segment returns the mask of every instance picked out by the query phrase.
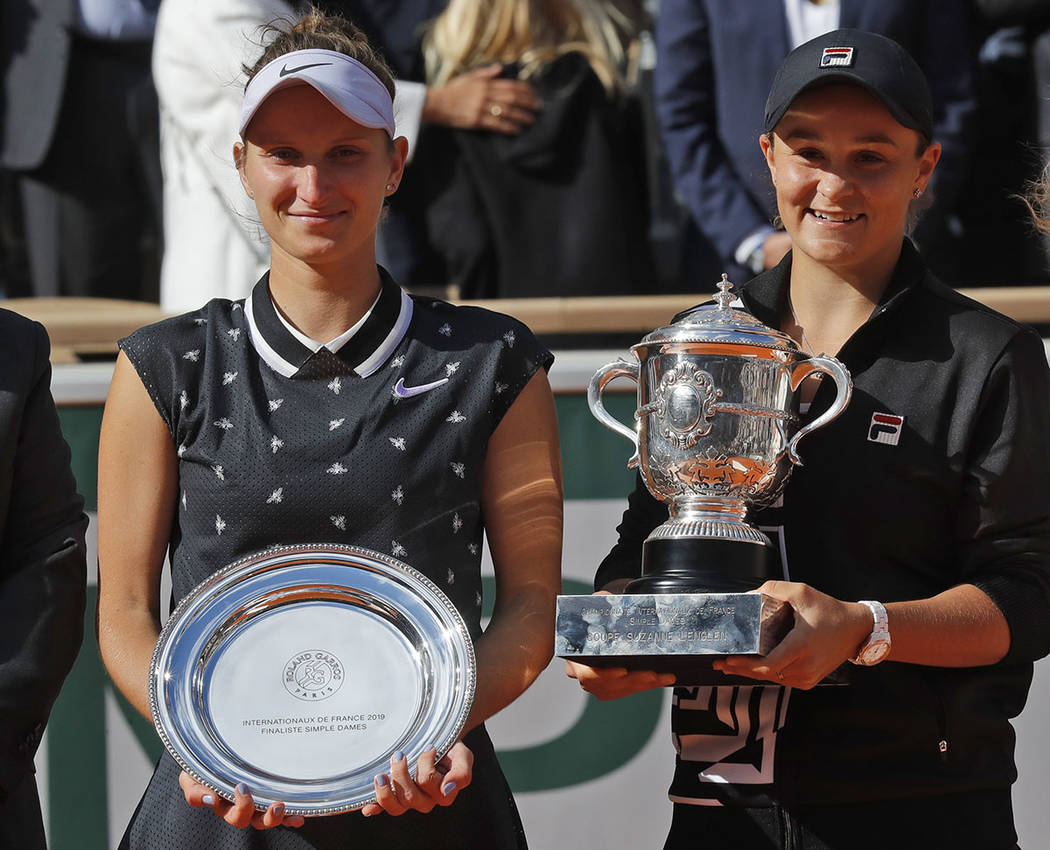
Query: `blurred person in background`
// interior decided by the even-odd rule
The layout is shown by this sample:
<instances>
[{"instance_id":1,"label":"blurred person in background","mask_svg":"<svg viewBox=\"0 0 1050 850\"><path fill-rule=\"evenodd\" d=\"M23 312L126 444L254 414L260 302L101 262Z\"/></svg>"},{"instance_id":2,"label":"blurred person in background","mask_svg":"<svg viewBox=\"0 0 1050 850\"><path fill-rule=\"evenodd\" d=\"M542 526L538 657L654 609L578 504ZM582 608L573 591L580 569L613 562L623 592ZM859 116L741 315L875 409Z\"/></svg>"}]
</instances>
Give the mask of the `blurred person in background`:
<instances>
[{"instance_id":1,"label":"blurred person in background","mask_svg":"<svg viewBox=\"0 0 1050 850\"><path fill-rule=\"evenodd\" d=\"M0 625L0 847L12 850L44 850L45 840L33 763L51 708L82 643L86 574L84 538L87 522L70 466L71 452L64 439L50 387L49 341L42 325L7 310L0 310Z\"/></svg>"},{"instance_id":2,"label":"blurred person in background","mask_svg":"<svg viewBox=\"0 0 1050 850\"><path fill-rule=\"evenodd\" d=\"M812 38L840 27L877 32L898 41L914 56L927 75L934 98L936 136L944 150L931 191L933 201L916 234L917 243L934 271L944 274L954 270L951 256L957 244L947 232L970 157L975 106L973 72L976 50L968 0L747 0L661 0L656 19L655 104L676 190L688 214L683 233L683 274L690 280L714 280L722 270L739 281L775 265L790 248L790 237L774 224L775 202L765 165L756 143L765 96L781 61L791 49Z\"/></svg>"},{"instance_id":3,"label":"blurred person in background","mask_svg":"<svg viewBox=\"0 0 1050 850\"><path fill-rule=\"evenodd\" d=\"M629 17L611 4L590 0L453 0L428 29L423 45L429 83L440 86L482 69L495 70L500 82L526 81L536 90L543 107L531 117L516 105L494 99L484 105L493 126L428 133L418 155L428 184L427 217L431 243L444 259L448 282L469 298L630 294L654 291L654 271L648 240L648 205L644 138L640 108L625 84L625 44L633 35ZM515 136L498 131L513 124L525 124Z\"/></svg>"},{"instance_id":4,"label":"blurred person in background","mask_svg":"<svg viewBox=\"0 0 1050 850\"><path fill-rule=\"evenodd\" d=\"M161 242L161 184L156 96L150 74L150 53L158 0L8 0L0 5L0 68L5 68L0 95L0 165L16 175L24 211L25 237L30 269L31 292L8 292L12 295L72 295L157 300Z\"/></svg>"},{"instance_id":5,"label":"blurred person in background","mask_svg":"<svg viewBox=\"0 0 1050 850\"><path fill-rule=\"evenodd\" d=\"M243 298L268 266L268 241L250 199L245 196L231 158L243 98L242 65L258 52L257 33L262 26L278 16L293 16L293 7L283 0L163 0L159 8L153 52L153 73L160 106L160 146L164 180L164 216L165 250L161 269L160 302L163 309L174 312L195 308L213 297Z\"/></svg>"}]
</instances>

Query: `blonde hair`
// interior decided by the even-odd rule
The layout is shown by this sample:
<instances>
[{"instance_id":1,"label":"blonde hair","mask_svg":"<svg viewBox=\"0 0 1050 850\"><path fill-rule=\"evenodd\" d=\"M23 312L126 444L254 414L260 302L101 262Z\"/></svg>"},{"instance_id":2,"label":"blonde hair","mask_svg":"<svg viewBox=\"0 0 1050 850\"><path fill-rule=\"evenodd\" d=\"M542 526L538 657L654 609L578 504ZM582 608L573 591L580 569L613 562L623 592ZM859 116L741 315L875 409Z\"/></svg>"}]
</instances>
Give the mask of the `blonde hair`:
<instances>
[{"instance_id":1,"label":"blonde hair","mask_svg":"<svg viewBox=\"0 0 1050 850\"><path fill-rule=\"evenodd\" d=\"M1022 198L1028 207L1035 227L1044 234L1050 235L1050 161L1049 159L1039 179L1028 184L1026 196Z\"/></svg>"},{"instance_id":2,"label":"blonde hair","mask_svg":"<svg viewBox=\"0 0 1050 850\"><path fill-rule=\"evenodd\" d=\"M428 27L423 44L428 83L441 86L455 76L482 66L496 63L517 65L519 79L529 79L562 55L573 52L582 53L607 91L612 94L623 88L623 78L618 69L624 64L624 51L620 33L628 27L624 16L602 0L451 0L445 11Z\"/></svg>"}]
</instances>

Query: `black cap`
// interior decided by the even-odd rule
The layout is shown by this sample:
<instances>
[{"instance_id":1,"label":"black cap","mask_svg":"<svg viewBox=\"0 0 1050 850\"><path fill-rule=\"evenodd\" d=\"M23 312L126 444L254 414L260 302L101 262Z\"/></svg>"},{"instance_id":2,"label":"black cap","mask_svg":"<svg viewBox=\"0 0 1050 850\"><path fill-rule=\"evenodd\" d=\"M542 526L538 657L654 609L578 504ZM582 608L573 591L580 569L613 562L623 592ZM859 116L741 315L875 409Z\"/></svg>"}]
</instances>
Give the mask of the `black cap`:
<instances>
[{"instance_id":1,"label":"black cap","mask_svg":"<svg viewBox=\"0 0 1050 850\"><path fill-rule=\"evenodd\" d=\"M860 85L879 99L899 123L920 133L929 141L933 137L933 110L932 99L925 75L910 54L896 42L879 34L851 29L840 29L822 35L799 46L788 55L777 72L767 99L765 111L765 130L770 133L797 97L810 86L827 81L851 82Z\"/></svg>"}]
</instances>

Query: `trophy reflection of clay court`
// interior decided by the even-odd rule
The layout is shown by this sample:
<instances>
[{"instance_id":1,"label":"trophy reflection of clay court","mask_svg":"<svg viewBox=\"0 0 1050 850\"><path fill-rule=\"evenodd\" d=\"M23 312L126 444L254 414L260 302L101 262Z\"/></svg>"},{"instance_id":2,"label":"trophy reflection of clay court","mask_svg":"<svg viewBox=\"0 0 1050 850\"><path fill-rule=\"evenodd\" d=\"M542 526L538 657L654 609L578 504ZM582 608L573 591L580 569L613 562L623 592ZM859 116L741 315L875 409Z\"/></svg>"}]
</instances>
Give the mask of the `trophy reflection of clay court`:
<instances>
[{"instance_id":1,"label":"trophy reflection of clay court","mask_svg":"<svg viewBox=\"0 0 1050 850\"><path fill-rule=\"evenodd\" d=\"M769 579L782 578L779 551L764 533L746 521L749 508L770 504L782 491L793 465L802 464L796 448L801 438L838 417L850 400L852 384L846 368L832 357L805 355L790 337L731 307L731 284L724 274L714 304L698 308L674 323L652 332L631 348L635 361L620 360L600 368L590 382L588 398L592 412L601 423L632 441L636 449L627 466L639 469L648 490L669 507L670 518L651 533L642 546L642 575L628 585L623 595L558 597L556 653L588 664L676 672L680 683L704 683L725 678L709 669L712 659L729 654L766 654L791 626L790 607L761 594L747 593ZM799 413L799 387L813 373L828 374L836 384L836 398L826 411L803 427ZM601 399L607 384L617 378L629 378L637 383L636 427L632 429L608 414Z\"/></svg>"}]
</instances>

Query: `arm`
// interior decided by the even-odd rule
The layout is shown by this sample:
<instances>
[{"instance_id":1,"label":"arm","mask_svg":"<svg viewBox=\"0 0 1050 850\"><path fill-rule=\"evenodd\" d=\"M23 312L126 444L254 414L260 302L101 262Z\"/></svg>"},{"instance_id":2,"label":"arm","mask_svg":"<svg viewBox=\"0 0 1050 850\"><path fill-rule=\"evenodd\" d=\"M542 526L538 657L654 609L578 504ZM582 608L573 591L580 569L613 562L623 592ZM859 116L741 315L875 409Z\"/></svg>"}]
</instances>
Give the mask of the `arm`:
<instances>
[{"instance_id":1,"label":"arm","mask_svg":"<svg viewBox=\"0 0 1050 850\"><path fill-rule=\"evenodd\" d=\"M482 507L489 545L495 568L497 592L494 613L483 635L476 642L477 684L473 705L463 732L473 729L517 698L547 666L553 654L554 602L560 587L560 564L562 540L562 488L556 416L546 372L540 368L521 391L489 440L482 482ZM412 781L404 759L392 761L389 773L375 777L376 802L361 810L366 817L385 811L396 816L410 809L428 812L438 805L449 806L471 779L472 754L460 742L435 766L433 750L420 757L416 779Z\"/></svg>"},{"instance_id":2,"label":"arm","mask_svg":"<svg viewBox=\"0 0 1050 850\"><path fill-rule=\"evenodd\" d=\"M50 387L51 374L47 337L41 325L4 326L5 341L0 342L0 362L5 363L4 401L0 402L0 457L5 467L0 524L0 621L3 625L0 652L0 800L28 774L50 710L82 642L86 582L84 538L86 521L70 468L70 450L64 441ZM24 392L15 386L25 378Z\"/></svg>"},{"instance_id":3,"label":"arm","mask_svg":"<svg viewBox=\"0 0 1050 850\"><path fill-rule=\"evenodd\" d=\"M517 698L547 666L553 654L555 596L559 593L562 538L562 487L556 413L546 373L541 369L533 376L511 406L490 439L484 469L482 508L496 576L496 602L491 621L475 647L478 666L478 684L467 730L483 722Z\"/></svg>"},{"instance_id":4,"label":"arm","mask_svg":"<svg viewBox=\"0 0 1050 850\"><path fill-rule=\"evenodd\" d=\"M143 716L150 720L147 680L152 652L160 631L160 579L175 509L178 482L177 459L172 437L125 353L119 354L105 407L99 446L98 509L99 584L98 637L103 662L118 689Z\"/></svg>"},{"instance_id":5,"label":"arm","mask_svg":"<svg viewBox=\"0 0 1050 850\"><path fill-rule=\"evenodd\" d=\"M837 600L805 584L780 581L766 582L759 591L791 604L795 613L795 626L782 642L765 657L735 656L714 663L715 670L800 688L811 688L846 660L854 656L873 628L871 609L859 603ZM1002 611L982 590L971 584L962 584L927 599L885 604L892 644L886 660L945 667L966 667L993 664L1003 659L1010 645L1010 631Z\"/></svg>"},{"instance_id":6,"label":"arm","mask_svg":"<svg viewBox=\"0 0 1050 850\"><path fill-rule=\"evenodd\" d=\"M1029 663L1050 652L1050 500L1045 483L1050 475L1046 436L1050 431L1050 375L1040 339L1034 334L1023 330L1014 336L990 371L977 403L956 516L955 584L926 599L890 602L886 606L892 643L888 660L942 667L966 667L1005 663ZM872 629L872 617L866 607L832 598L806 585L771 581L762 590L791 603L796 612L796 626L778 647L764 659L731 657L720 668L728 672L809 688L854 653Z\"/></svg>"},{"instance_id":7,"label":"arm","mask_svg":"<svg viewBox=\"0 0 1050 850\"><path fill-rule=\"evenodd\" d=\"M117 688L144 717L151 719L148 697L148 673L153 649L160 632L160 579L176 505L178 486L177 458L173 438L125 353L119 354L105 408L99 447L99 581L98 636L103 662ZM285 816L283 803L274 803L264 812L255 811L249 789L238 786L234 804L224 801L183 773L179 781L188 804L197 807L208 807L234 827L301 826L304 818Z\"/></svg>"},{"instance_id":8,"label":"arm","mask_svg":"<svg viewBox=\"0 0 1050 850\"><path fill-rule=\"evenodd\" d=\"M693 0L663 0L657 17L655 33L657 60L654 76L654 94L661 135L667 152L677 192L699 229L712 240L722 257L733 258L738 247L750 235L770 225L769 217L750 195L719 136L715 84L716 69L711 42L712 36L704 4ZM755 115L755 127L761 126L761 115ZM757 149L758 143L757 136L749 141Z\"/></svg>"}]
</instances>

